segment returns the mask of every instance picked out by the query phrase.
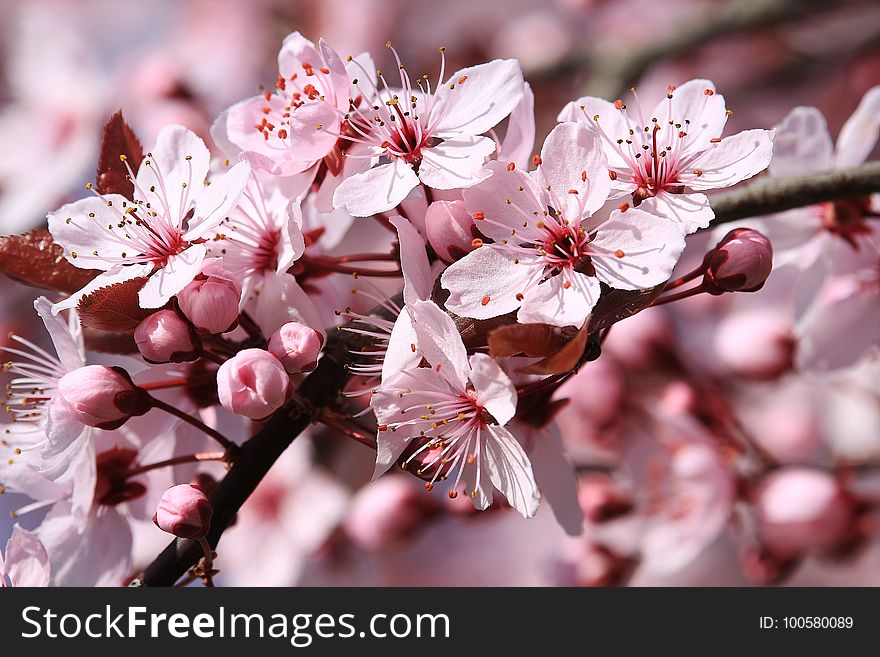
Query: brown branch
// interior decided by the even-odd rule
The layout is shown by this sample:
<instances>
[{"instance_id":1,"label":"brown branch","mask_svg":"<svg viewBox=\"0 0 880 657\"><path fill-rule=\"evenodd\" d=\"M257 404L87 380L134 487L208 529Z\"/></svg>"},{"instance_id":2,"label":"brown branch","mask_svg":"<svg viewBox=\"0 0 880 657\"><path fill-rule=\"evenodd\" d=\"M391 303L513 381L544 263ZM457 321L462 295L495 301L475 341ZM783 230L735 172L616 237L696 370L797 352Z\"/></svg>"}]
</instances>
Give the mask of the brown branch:
<instances>
[{"instance_id":1,"label":"brown branch","mask_svg":"<svg viewBox=\"0 0 880 657\"><path fill-rule=\"evenodd\" d=\"M740 189L712 196L710 202L715 214L712 226L747 218L760 216L829 201L865 197L871 194L880 192L880 161L873 161L860 166L817 174L786 178L764 178Z\"/></svg>"}]
</instances>

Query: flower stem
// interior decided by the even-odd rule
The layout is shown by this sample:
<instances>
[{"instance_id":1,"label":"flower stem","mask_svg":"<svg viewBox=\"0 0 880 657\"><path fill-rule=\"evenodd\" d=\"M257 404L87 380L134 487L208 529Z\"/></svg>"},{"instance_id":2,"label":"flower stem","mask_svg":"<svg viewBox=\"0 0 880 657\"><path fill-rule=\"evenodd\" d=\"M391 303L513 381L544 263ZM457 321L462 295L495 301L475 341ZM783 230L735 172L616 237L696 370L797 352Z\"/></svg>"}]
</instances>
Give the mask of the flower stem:
<instances>
[{"instance_id":1,"label":"flower stem","mask_svg":"<svg viewBox=\"0 0 880 657\"><path fill-rule=\"evenodd\" d=\"M238 445L231 441L214 429L208 426L199 420L180 410L154 397L150 397L153 407L164 411L199 429L214 439L223 446L231 459L236 455L239 449Z\"/></svg>"},{"instance_id":2,"label":"flower stem","mask_svg":"<svg viewBox=\"0 0 880 657\"><path fill-rule=\"evenodd\" d=\"M209 461L224 461L227 457L227 451L219 452L202 452L173 458L158 462L138 466L127 472L125 476L132 477L156 469L186 463Z\"/></svg>"},{"instance_id":3,"label":"flower stem","mask_svg":"<svg viewBox=\"0 0 880 657\"><path fill-rule=\"evenodd\" d=\"M659 298L652 303L650 307L653 307L695 296L706 291L703 285L701 284L693 288Z\"/></svg>"}]
</instances>

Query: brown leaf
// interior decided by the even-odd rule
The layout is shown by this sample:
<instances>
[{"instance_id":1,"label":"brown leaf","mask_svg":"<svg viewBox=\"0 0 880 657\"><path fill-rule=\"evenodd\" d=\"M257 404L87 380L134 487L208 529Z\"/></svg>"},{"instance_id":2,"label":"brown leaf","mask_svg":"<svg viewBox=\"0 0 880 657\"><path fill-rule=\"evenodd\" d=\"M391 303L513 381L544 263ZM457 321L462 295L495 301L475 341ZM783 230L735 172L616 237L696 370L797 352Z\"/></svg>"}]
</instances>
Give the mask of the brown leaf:
<instances>
[{"instance_id":1,"label":"brown leaf","mask_svg":"<svg viewBox=\"0 0 880 657\"><path fill-rule=\"evenodd\" d=\"M665 283L652 288L630 291L605 288L591 315L588 320L589 332L597 332L610 327L615 323L633 315L650 306L663 290Z\"/></svg>"},{"instance_id":2,"label":"brown leaf","mask_svg":"<svg viewBox=\"0 0 880 657\"><path fill-rule=\"evenodd\" d=\"M545 357L558 351L566 345L575 335L574 329L569 327L563 328L541 323L530 323L526 324L511 324L494 329L488 336L488 342L490 353L493 357L511 357L515 356L538 357Z\"/></svg>"},{"instance_id":3,"label":"brown leaf","mask_svg":"<svg viewBox=\"0 0 880 657\"><path fill-rule=\"evenodd\" d=\"M132 331L140 322L154 311L141 309L138 302L138 293L148 279L141 277L99 289L81 299L78 308L80 315L81 323L85 326L102 331Z\"/></svg>"},{"instance_id":4,"label":"brown leaf","mask_svg":"<svg viewBox=\"0 0 880 657\"><path fill-rule=\"evenodd\" d=\"M577 368L586 360L590 360L594 356L591 350L588 350L590 333L586 324L562 347L542 360L522 368L517 371L527 374L551 375L562 374Z\"/></svg>"},{"instance_id":5,"label":"brown leaf","mask_svg":"<svg viewBox=\"0 0 880 657\"><path fill-rule=\"evenodd\" d=\"M136 173L143 158L143 150L139 140L123 118L122 111L118 110L110 118L104 127L96 176L96 188L99 193L104 194L116 193L132 199L134 191L134 185L128 178L128 171L126 163L131 167L132 171ZM120 157L125 156L125 161Z\"/></svg>"},{"instance_id":6,"label":"brown leaf","mask_svg":"<svg viewBox=\"0 0 880 657\"><path fill-rule=\"evenodd\" d=\"M64 256L62 247L55 243L47 229L38 229L23 235L0 237L0 271L10 277L28 285L69 294L81 289L101 272L94 270L80 269L70 264Z\"/></svg>"}]
</instances>

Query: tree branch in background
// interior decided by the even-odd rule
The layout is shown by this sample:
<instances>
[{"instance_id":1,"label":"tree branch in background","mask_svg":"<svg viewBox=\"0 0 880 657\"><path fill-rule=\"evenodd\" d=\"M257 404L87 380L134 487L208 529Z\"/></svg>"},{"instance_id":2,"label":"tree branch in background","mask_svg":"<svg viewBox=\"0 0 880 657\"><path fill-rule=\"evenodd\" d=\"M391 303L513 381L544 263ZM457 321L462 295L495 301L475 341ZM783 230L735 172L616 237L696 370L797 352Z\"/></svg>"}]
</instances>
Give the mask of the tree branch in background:
<instances>
[{"instance_id":1,"label":"tree branch in background","mask_svg":"<svg viewBox=\"0 0 880 657\"><path fill-rule=\"evenodd\" d=\"M751 217L760 216L829 201L864 197L880 192L880 161L874 161L860 166L818 174L786 178L762 178L743 188L710 197L710 203L715 213L714 226Z\"/></svg>"}]
</instances>

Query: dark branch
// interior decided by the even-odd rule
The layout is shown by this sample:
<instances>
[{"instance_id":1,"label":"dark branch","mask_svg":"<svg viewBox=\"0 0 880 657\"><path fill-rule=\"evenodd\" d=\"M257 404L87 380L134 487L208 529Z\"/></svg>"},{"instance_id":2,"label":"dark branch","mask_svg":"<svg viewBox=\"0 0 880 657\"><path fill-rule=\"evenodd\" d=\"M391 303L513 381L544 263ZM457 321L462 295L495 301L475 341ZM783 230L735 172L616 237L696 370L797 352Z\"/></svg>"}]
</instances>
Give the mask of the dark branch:
<instances>
[{"instance_id":1,"label":"dark branch","mask_svg":"<svg viewBox=\"0 0 880 657\"><path fill-rule=\"evenodd\" d=\"M880 192L880 161L874 161L860 166L818 174L786 178L765 178L757 181L744 188L712 196L710 202L715 214L712 226L752 217L760 216L829 201L864 197Z\"/></svg>"}]
</instances>

